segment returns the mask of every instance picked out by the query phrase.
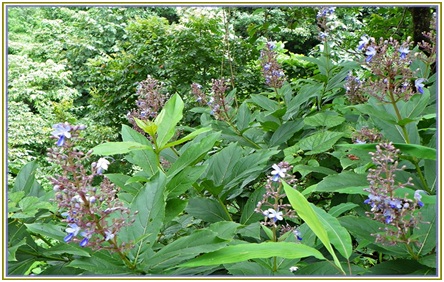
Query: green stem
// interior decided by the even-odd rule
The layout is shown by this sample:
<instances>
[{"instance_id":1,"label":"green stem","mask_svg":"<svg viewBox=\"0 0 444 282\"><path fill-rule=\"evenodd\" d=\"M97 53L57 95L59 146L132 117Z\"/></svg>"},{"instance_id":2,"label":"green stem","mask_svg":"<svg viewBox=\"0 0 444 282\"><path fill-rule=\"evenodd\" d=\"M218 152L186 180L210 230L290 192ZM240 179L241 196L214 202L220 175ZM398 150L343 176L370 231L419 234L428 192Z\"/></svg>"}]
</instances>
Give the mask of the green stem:
<instances>
[{"instance_id":1,"label":"green stem","mask_svg":"<svg viewBox=\"0 0 444 282\"><path fill-rule=\"evenodd\" d=\"M226 207L226 206L218 196L217 199L218 200L220 204L223 208L230 221L234 221L233 220L227 208Z\"/></svg>"}]
</instances>

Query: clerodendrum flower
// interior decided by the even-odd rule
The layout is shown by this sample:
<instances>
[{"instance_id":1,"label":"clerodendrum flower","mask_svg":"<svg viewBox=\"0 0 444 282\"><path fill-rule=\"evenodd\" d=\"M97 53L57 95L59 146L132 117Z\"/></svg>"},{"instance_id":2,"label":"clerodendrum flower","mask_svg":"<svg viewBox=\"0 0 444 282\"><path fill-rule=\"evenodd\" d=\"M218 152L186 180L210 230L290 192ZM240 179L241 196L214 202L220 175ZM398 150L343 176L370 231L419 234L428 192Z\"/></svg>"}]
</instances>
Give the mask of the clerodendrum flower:
<instances>
[{"instance_id":1,"label":"clerodendrum flower","mask_svg":"<svg viewBox=\"0 0 444 282\"><path fill-rule=\"evenodd\" d=\"M419 78L415 80L415 86L418 92L422 94L424 93L424 88L423 90L424 85L423 83L425 80L425 78Z\"/></svg>"},{"instance_id":2,"label":"clerodendrum flower","mask_svg":"<svg viewBox=\"0 0 444 282\"><path fill-rule=\"evenodd\" d=\"M54 130L52 133L52 135L59 138L57 142L57 146L63 146L65 142L65 138L71 138L71 132L70 134L71 128L71 126L67 124L61 123L53 125Z\"/></svg>"},{"instance_id":3,"label":"clerodendrum flower","mask_svg":"<svg viewBox=\"0 0 444 282\"><path fill-rule=\"evenodd\" d=\"M361 35L361 40L359 41L358 50L362 50L365 46L366 45L368 44L370 39L367 37L365 36L367 35L363 35L362 37Z\"/></svg>"},{"instance_id":4,"label":"clerodendrum flower","mask_svg":"<svg viewBox=\"0 0 444 282\"><path fill-rule=\"evenodd\" d=\"M407 55L410 51L408 48L408 47L401 46L398 50L400 53L400 55L401 59L405 59Z\"/></svg>"},{"instance_id":5,"label":"clerodendrum flower","mask_svg":"<svg viewBox=\"0 0 444 282\"><path fill-rule=\"evenodd\" d=\"M285 172L286 174L287 170L286 168L280 168L277 164L273 164L272 167L274 169L271 173L273 176L273 181L275 181L275 182L279 180L279 178L281 178L285 177Z\"/></svg>"},{"instance_id":6,"label":"clerodendrum flower","mask_svg":"<svg viewBox=\"0 0 444 282\"><path fill-rule=\"evenodd\" d=\"M97 162L96 167L97 168L97 172L98 174L102 174L103 172L104 171L108 169L108 165L111 163L106 159L104 158L100 158Z\"/></svg>"},{"instance_id":7,"label":"clerodendrum flower","mask_svg":"<svg viewBox=\"0 0 444 282\"><path fill-rule=\"evenodd\" d=\"M65 243L66 242L68 242L75 236L80 232L80 227L76 225L78 224L73 223L71 224L67 224L70 226L64 230L69 234L64 238Z\"/></svg>"},{"instance_id":8,"label":"clerodendrum flower","mask_svg":"<svg viewBox=\"0 0 444 282\"><path fill-rule=\"evenodd\" d=\"M374 47L370 46L367 49L366 53L365 54L367 55L366 62L370 62L374 55L376 55L376 51Z\"/></svg>"},{"instance_id":9,"label":"clerodendrum flower","mask_svg":"<svg viewBox=\"0 0 444 282\"><path fill-rule=\"evenodd\" d=\"M418 204L421 208L424 205L422 201L421 202L422 195L419 193L424 192L425 194L425 191L421 190L416 190L414 194L414 198L418 203Z\"/></svg>"},{"instance_id":10,"label":"clerodendrum flower","mask_svg":"<svg viewBox=\"0 0 444 282\"><path fill-rule=\"evenodd\" d=\"M281 211L277 211L271 208L269 208L269 209L263 212L263 216L264 215L271 219L275 222L278 220L283 220L283 213Z\"/></svg>"}]
</instances>

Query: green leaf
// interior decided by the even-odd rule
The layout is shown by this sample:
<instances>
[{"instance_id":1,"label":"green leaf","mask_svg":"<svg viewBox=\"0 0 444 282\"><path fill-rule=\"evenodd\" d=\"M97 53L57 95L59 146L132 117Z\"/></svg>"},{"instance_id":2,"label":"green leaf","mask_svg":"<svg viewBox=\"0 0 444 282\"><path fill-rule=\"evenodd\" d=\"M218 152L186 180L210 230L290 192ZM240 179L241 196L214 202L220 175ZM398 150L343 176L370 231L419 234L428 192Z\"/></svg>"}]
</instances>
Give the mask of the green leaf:
<instances>
[{"instance_id":1,"label":"green leaf","mask_svg":"<svg viewBox=\"0 0 444 282\"><path fill-rule=\"evenodd\" d=\"M237 263L224 265L224 266L228 271L231 275L238 276L255 276L259 275L264 276L272 276L273 274L272 270L268 267L266 267L255 262L245 261Z\"/></svg>"},{"instance_id":2,"label":"green leaf","mask_svg":"<svg viewBox=\"0 0 444 282\"><path fill-rule=\"evenodd\" d=\"M229 221L231 220L227 213L226 209L221 205L221 203L216 200L211 198L196 197L190 199L188 205L186 209L187 213L195 217L211 223L221 221Z\"/></svg>"},{"instance_id":3,"label":"green leaf","mask_svg":"<svg viewBox=\"0 0 444 282\"><path fill-rule=\"evenodd\" d=\"M431 204L425 204L420 210L420 219L418 224L413 230L413 235L417 241L420 247L416 246L417 252L419 256L427 254L434 249L437 245L437 226L436 222L437 212L437 205Z\"/></svg>"},{"instance_id":4,"label":"green leaf","mask_svg":"<svg viewBox=\"0 0 444 282\"><path fill-rule=\"evenodd\" d=\"M133 195L135 195L138 193L142 186L140 183L128 183L128 181L131 177L126 175L120 174L105 174L105 175L109 180L120 188L124 191L129 193Z\"/></svg>"},{"instance_id":5,"label":"green leaf","mask_svg":"<svg viewBox=\"0 0 444 282\"><path fill-rule=\"evenodd\" d=\"M270 140L269 145L271 147L278 146L284 143L290 139L295 133L303 128L303 124L304 124L303 120L300 120L296 121L290 121L285 123L278 128L273 134Z\"/></svg>"},{"instance_id":6,"label":"green leaf","mask_svg":"<svg viewBox=\"0 0 444 282\"><path fill-rule=\"evenodd\" d=\"M363 174L357 174L353 172L349 171L343 171L342 173L333 175L326 176L324 179L317 184L315 191L322 192L331 192L348 193L352 192L354 194L358 193L359 194L365 194L364 188L368 187L368 183L367 176Z\"/></svg>"},{"instance_id":7,"label":"green leaf","mask_svg":"<svg viewBox=\"0 0 444 282\"><path fill-rule=\"evenodd\" d=\"M203 127L205 128L201 128L194 131L182 138L178 140L168 143L163 147L162 146L162 150L164 149L178 145L190 140L191 140L197 136L205 132L207 132L211 130L211 127Z\"/></svg>"},{"instance_id":8,"label":"green leaf","mask_svg":"<svg viewBox=\"0 0 444 282\"><path fill-rule=\"evenodd\" d=\"M122 140L125 142L129 141L130 142L136 142L145 145L151 145L152 148L152 146L151 142L143 135L130 127L126 125L122 125L121 133L122 137Z\"/></svg>"},{"instance_id":9,"label":"green leaf","mask_svg":"<svg viewBox=\"0 0 444 282\"><path fill-rule=\"evenodd\" d=\"M44 251L43 255L48 256L56 255L69 254L77 256L89 257L91 256L87 250L81 247L76 244L68 244L62 243L48 249Z\"/></svg>"},{"instance_id":10,"label":"green leaf","mask_svg":"<svg viewBox=\"0 0 444 282\"><path fill-rule=\"evenodd\" d=\"M410 274L418 270L422 269L427 267L420 264L415 260L399 259L394 259L396 260L385 261L377 264L369 269L370 271L369 275L405 275Z\"/></svg>"},{"instance_id":11,"label":"green leaf","mask_svg":"<svg viewBox=\"0 0 444 282\"><path fill-rule=\"evenodd\" d=\"M19 212L17 212L10 216L12 218L23 218L34 217L40 209L46 209L51 211L55 211L56 208L50 203L42 200L36 197L26 197L19 201L18 205L20 209Z\"/></svg>"},{"instance_id":12,"label":"green leaf","mask_svg":"<svg viewBox=\"0 0 444 282\"><path fill-rule=\"evenodd\" d=\"M338 132L326 131L322 131L324 132L319 132L309 136L302 139L298 142L300 149L307 151L306 154L309 155L321 153L325 152L330 149L331 149L334 144L344 135L344 133Z\"/></svg>"},{"instance_id":13,"label":"green leaf","mask_svg":"<svg viewBox=\"0 0 444 282\"><path fill-rule=\"evenodd\" d=\"M165 198L166 176L160 171L155 175L154 175L146 185L141 189L139 191L132 201L130 210L137 213L134 217L134 223L126 227L119 232L119 237L122 241L127 242L134 241L135 246L131 251L136 258L153 245L156 241L157 236L160 231L165 214Z\"/></svg>"},{"instance_id":14,"label":"green leaf","mask_svg":"<svg viewBox=\"0 0 444 282\"><path fill-rule=\"evenodd\" d=\"M72 261L66 265L69 267L78 268L86 270L97 275L103 274L108 275L120 275L131 274L131 271L123 265L121 260L111 256L108 252L104 251L100 251L95 253L93 257L82 257Z\"/></svg>"},{"instance_id":15,"label":"green leaf","mask_svg":"<svg viewBox=\"0 0 444 282\"><path fill-rule=\"evenodd\" d=\"M174 136L175 132L175 128L177 124L182 118L183 114L182 113L184 106L184 104L181 98L178 94L174 94L166 103L154 122L157 126L157 135L156 142L158 148L163 148L168 141Z\"/></svg>"},{"instance_id":16,"label":"green leaf","mask_svg":"<svg viewBox=\"0 0 444 282\"><path fill-rule=\"evenodd\" d=\"M315 205L311 204L313 209L326 230L331 243L339 252L344 258L349 259L352 253L352 242L351 237L347 230L343 227L340 224L336 218L327 213L322 209L315 206Z\"/></svg>"},{"instance_id":17,"label":"green leaf","mask_svg":"<svg viewBox=\"0 0 444 282\"><path fill-rule=\"evenodd\" d=\"M322 127L329 128L337 126L341 124L345 121L344 117L340 116L335 112L329 111L325 111L327 112L323 112L315 114L315 115L304 118L304 124L307 125L315 127Z\"/></svg>"},{"instance_id":18,"label":"green leaf","mask_svg":"<svg viewBox=\"0 0 444 282\"><path fill-rule=\"evenodd\" d=\"M360 205L353 203L348 202L350 203L342 203L338 205L334 206L330 209L328 213L332 216L335 217L337 217L343 213L348 211Z\"/></svg>"},{"instance_id":19,"label":"green leaf","mask_svg":"<svg viewBox=\"0 0 444 282\"><path fill-rule=\"evenodd\" d=\"M12 246L8 246L7 250L8 252L8 262L15 261L17 261L16 254L18 248L23 245L26 245L26 238L21 238L23 239Z\"/></svg>"},{"instance_id":20,"label":"green leaf","mask_svg":"<svg viewBox=\"0 0 444 282\"><path fill-rule=\"evenodd\" d=\"M171 166L167 173L168 177L171 178L178 173L184 169L188 166L193 164L202 159L213 146L220 136L220 132L216 132L204 137L200 140L193 140L193 143L189 145L186 149L181 155Z\"/></svg>"},{"instance_id":21,"label":"green leaf","mask_svg":"<svg viewBox=\"0 0 444 282\"><path fill-rule=\"evenodd\" d=\"M172 198L177 197L186 192L197 180L203 174L206 169L205 164L200 166L192 167L186 167L172 178L172 179L168 181L166 188L167 194L168 199Z\"/></svg>"},{"instance_id":22,"label":"green leaf","mask_svg":"<svg viewBox=\"0 0 444 282\"><path fill-rule=\"evenodd\" d=\"M325 259L321 253L315 249L305 245L286 242L267 242L258 244L254 243L242 244L228 246L214 252L208 253L180 265L178 267L191 267L223 264L240 262L249 260L250 259L260 258L281 257L290 259L301 258L312 256L321 260Z\"/></svg>"},{"instance_id":23,"label":"green leaf","mask_svg":"<svg viewBox=\"0 0 444 282\"><path fill-rule=\"evenodd\" d=\"M242 148L236 143L232 143L211 157L208 162L208 170L206 174L206 178L213 180L215 185L218 186L228 179L231 179L232 172L234 167L238 161L242 156Z\"/></svg>"},{"instance_id":24,"label":"green leaf","mask_svg":"<svg viewBox=\"0 0 444 282\"><path fill-rule=\"evenodd\" d=\"M21 168L15 180L14 185L11 191L12 192L24 191L26 196L31 196L40 197L44 195L45 193L44 189L40 185L35 178L35 174L38 167L38 164L34 161L28 163Z\"/></svg>"},{"instance_id":25,"label":"green leaf","mask_svg":"<svg viewBox=\"0 0 444 282\"><path fill-rule=\"evenodd\" d=\"M255 211L258 202L261 201L265 192L265 187L260 187L251 194L248 198L247 202L244 207L242 213L240 220L240 223L246 225L256 222L262 219L263 219L263 215Z\"/></svg>"},{"instance_id":26,"label":"green leaf","mask_svg":"<svg viewBox=\"0 0 444 282\"><path fill-rule=\"evenodd\" d=\"M143 121L134 117L134 119L138 127L142 129L142 130L150 135L150 136L155 137L156 135L157 130L158 126L152 121L149 120Z\"/></svg>"},{"instance_id":27,"label":"green leaf","mask_svg":"<svg viewBox=\"0 0 444 282\"><path fill-rule=\"evenodd\" d=\"M164 223L166 224L170 222L177 216L184 211L184 210L188 203L188 200L183 200L179 198L171 198L166 201L165 214Z\"/></svg>"},{"instance_id":28,"label":"green leaf","mask_svg":"<svg viewBox=\"0 0 444 282\"><path fill-rule=\"evenodd\" d=\"M418 158L423 159L436 160L437 154L437 153L436 149L423 146L422 145L410 144L394 143L393 145L397 148L401 150L401 152Z\"/></svg>"},{"instance_id":29,"label":"green leaf","mask_svg":"<svg viewBox=\"0 0 444 282\"><path fill-rule=\"evenodd\" d=\"M237 229L241 226L241 224L233 222L234 221L220 221L210 225L208 229L218 234L217 237L223 240L231 241L236 233Z\"/></svg>"},{"instance_id":30,"label":"green leaf","mask_svg":"<svg viewBox=\"0 0 444 282\"><path fill-rule=\"evenodd\" d=\"M179 263L186 261L200 254L214 251L226 246L227 242L219 238L217 233L207 229L193 231L191 235L180 238L168 244L152 256L147 262L149 267L149 271L153 273L164 273L165 269L178 266Z\"/></svg>"},{"instance_id":31,"label":"green leaf","mask_svg":"<svg viewBox=\"0 0 444 282\"><path fill-rule=\"evenodd\" d=\"M60 240L66 236L66 232L61 231L62 227L54 224L48 223L32 223L28 224L25 224L25 225L29 231L36 234L40 234L54 239Z\"/></svg>"},{"instance_id":32,"label":"green leaf","mask_svg":"<svg viewBox=\"0 0 444 282\"><path fill-rule=\"evenodd\" d=\"M332 256L334 260L336 266L344 272L330 243L329 237L327 232L324 226L321 222L309 203L306 199L301 193L284 182L282 182L285 192L293 208L297 213L300 218L304 220L304 221L316 235L321 241Z\"/></svg>"},{"instance_id":33,"label":"green leaf","mask_svg":"<svg viewBox=\"0 0 444 282\"><path fill-rule=\"evenodd\" d=\"M142 168L144 172L145 172L150 176L155 174L158 170L158 158L156 154L152 148L150 147L146 147L146 149L143 149L135 151L130 151L128 155L125 156L125 160L126 159L133 164L134 164Z\"/></svg>"},{"instance_id":34,"label":"green leaf","mask_svg":"<svg viewBox=\"0 0 444 282\"><path fill-rule=\"evenodd\" d=\"M238 129L242 132L244 130L248 128L250 121L251 117L251 113L248 107L247 102L243 102L239 108L237 113L236 120L236 125Z\"/></svg>"},{"instance_id":35,"label":"green leaf","mask_svg":"<svg viewBox=\"0 0 444 282\"><path fill-rule=\"evenodd\" d=\"M277 102L266 97L262 95L258 94L254 95L254 94L250 96L250 100L257 105L268 111L272 111L273 112L280 108Z\"/></svg>"},{"instance_id":36,"label":"green leaf","mask_svg":"<svg viewBox=\"0 0 444 282\"><path fill-rule=\"evenodd\" d=\"M132 150L139 150L148 149L152 148L148 145L144 145L137 142L128 141L124 142L109 142L97 145L97 146L92 149L93 150L93 154L98 155L106 156L109 155L121 154L125 154L131 151Z\"/></svg>"}]
</instances>

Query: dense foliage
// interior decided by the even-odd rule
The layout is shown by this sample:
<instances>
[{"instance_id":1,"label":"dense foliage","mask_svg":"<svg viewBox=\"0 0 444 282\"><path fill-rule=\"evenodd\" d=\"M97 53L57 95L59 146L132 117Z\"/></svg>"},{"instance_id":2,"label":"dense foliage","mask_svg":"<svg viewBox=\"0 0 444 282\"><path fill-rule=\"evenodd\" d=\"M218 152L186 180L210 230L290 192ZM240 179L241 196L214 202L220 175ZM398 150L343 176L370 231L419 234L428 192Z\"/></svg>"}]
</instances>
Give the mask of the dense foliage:
<instances>
[{"instance_id":1,"label":"dense foliage","mask_svg":"<svg viewBox=\"0 0 444 282\"><path fill-rule=\"evenodd\" d=\"M380 275L437 276L438 200L436 106L437 101L435 7L421 8L430 14L430 29L423 34L425 42L413 42L415 9L404 7L29 7L8 7L8 275L75 276L223 275L246 276L375 276Z\"/></svg>"}]
</instances>

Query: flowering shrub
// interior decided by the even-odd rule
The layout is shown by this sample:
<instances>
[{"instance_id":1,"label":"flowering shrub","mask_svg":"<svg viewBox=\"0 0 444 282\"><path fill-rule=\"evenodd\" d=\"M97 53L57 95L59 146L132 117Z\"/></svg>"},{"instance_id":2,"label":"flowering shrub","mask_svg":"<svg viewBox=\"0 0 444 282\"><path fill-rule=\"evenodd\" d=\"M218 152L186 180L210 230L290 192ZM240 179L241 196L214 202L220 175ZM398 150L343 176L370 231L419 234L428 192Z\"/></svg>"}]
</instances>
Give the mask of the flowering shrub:
<instances>
[{"instance_id":1,"label":"flowering shrub","mask_svg":"<svg viewBox=\"0 0 444 282\"><path fill-rule=\"evenodd\" d=\"M313 76L293 79L285 74L279 55L285 44L269 40L263 45L255 63L263 77L264 91L243 96L244 92L222 73L220 77L192 83L189 90L192 97L177 93L166 95L168 86L152 76L143 77L134 90L136 101L127 117L132 127L122 124L120 134L121 140L106 141L89 149L81 141L87 134L89 127L67 123L55 123L48 137L53 143L47 154L50 163L59 169L49 176L52 190L45 191L35 179L36 163L28 163L22 168L8 194L8 275L85 275L172 276L210 275L303 277L309 275L328 277L341 275L360 276L421 275L431 277L438 276L436 243L437 237L436 108L436 80L432 67L435 58L434 45L427 45L429 56L425 54L407 38L402 41L387 39L375 40L370 35L356 36L356 61L338 60L331 54L338 45L330 44L333 28L330 22L342 8L323 7L316 13L322 47L317 55L302 58L312 70ZM127 171L121 169L122 162L131 168ZM185 116L194 116L192 125Z\"/></svg>"}]
</instances>

